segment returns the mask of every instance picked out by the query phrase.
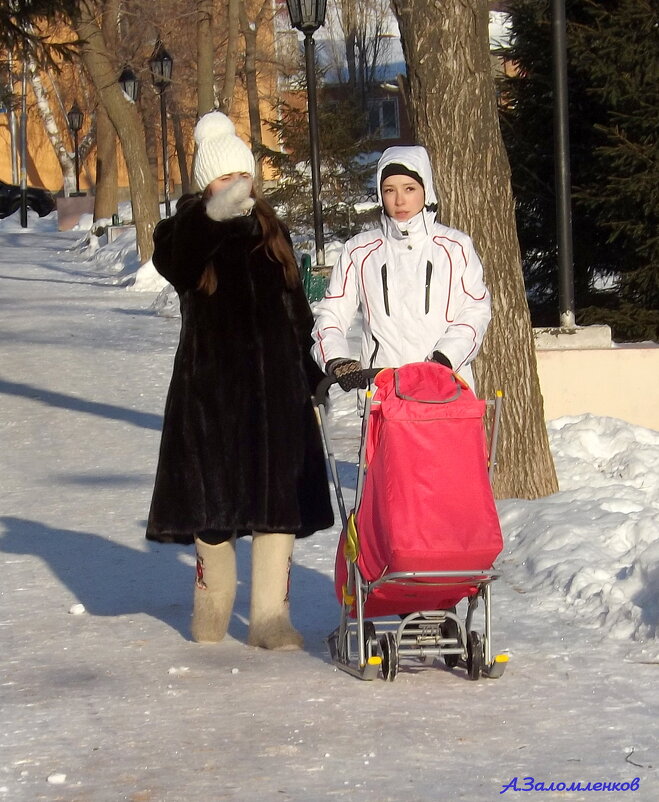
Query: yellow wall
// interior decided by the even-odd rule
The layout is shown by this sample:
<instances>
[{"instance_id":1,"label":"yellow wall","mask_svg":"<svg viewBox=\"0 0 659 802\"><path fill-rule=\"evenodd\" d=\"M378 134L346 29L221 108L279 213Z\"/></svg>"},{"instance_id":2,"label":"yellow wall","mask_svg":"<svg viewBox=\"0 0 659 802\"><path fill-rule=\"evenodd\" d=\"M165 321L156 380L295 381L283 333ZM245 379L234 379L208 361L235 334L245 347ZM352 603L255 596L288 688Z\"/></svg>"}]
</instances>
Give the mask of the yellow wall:
<instances>
[{"instance_id":1,"label":"yellow wall","mask_svg":"<svg viewBox=\"0 0 659 802\"><path fill-rule=\"evenodd\" d=\"M538 371L544 403L545 419L550 420L566 415L590 414L618 418L630 423L659 431L659 346L637 347L627 345L602 349L582 349L536 350Z\"/></svg>"}]
</instances>

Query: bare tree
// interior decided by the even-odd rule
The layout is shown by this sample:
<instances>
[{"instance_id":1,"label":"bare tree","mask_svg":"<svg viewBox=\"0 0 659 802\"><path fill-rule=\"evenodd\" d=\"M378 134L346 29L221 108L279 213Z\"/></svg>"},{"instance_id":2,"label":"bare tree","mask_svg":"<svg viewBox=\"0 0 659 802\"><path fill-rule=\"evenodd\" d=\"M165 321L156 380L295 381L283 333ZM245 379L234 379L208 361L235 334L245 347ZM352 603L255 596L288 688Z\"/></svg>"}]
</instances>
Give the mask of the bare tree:
<instances>
[{"instance_id":1,"label":"bare tree","mask_svg":"<svg viewBox=\"0 0 659 802\"><path fill-rule=\"evenodd\" d=\"M69 0L47 4L40 0L29 3L5 2L0 9L0 48L7 51L7 59L10 66L15 57L20 62L34 94L36 109L43 123L45 132L51 144L62 171L65 196L75 189L75 156L66 145L69 135L65 121L65 112L56 82L64 65L75 60L77 54L76 43L63 32L61 22L64 14L75 9L74 3ZM15 108L18 101L14 94L11 80L9 90L3 90L3 101ZM77 149L81 155L87 151L94 139L91 131ZM44 80L48 74L52 92L47 91ZM53 108L51 98L57 100L57 107Z\"/></svg>"},{"instance_id":2,"label":"bare tree","mask_svg":"<svg viewBox=\"0 0 659 802\"><path fill-rule=\"evenodd\" d=\"M66 139L69 133L59 125L63 115L56 115L51 105L48 93L44 87L42 77L34 58L29 53L26 57L28 76L44 128L58 160L62 172L64 184L64 192L67 197L75 188L76 181L75 170L75 156L67 146ZM89 136L85 145L89 149ZM79 147L79 153L83 149Z\"/></svg>"},{"instance_id":3,"label":"bare tree","mask_svg":"<svg viewBox=\"0 0 659 802\"><path fill-rule=\"evenodd\" d=\"M500 387L505 391L504 415L498 451L498 469L495 488L498 496L535 498L555 492L558 487L548 443L529 312L525 294L514 216L509 167L499 130L489 50L487 3L481 0L391 0L398 19L407 66L411 117L418 141L427 147L434 163L442 221L470 233L482 257L493 300L493 320L475 368L480 392L490 396Z\"/></svg>"},{"instance_id":4,"label":"bare tree","mask_svg":"<svg viewBox=\"0 0 659 802\"><path fill-rule=\"evenodd\" d=\"M94 211L94 220L110 218L118 211L118 177L117 154L117 139L116 132L105 108L99 103L96 114L97 149L96 160L96 181Z\"/></svg>"},{"instance_id":5,"label":"bare tree","mask_svg":"<svg viewBox=\"0 0 659 802\"><path fill-rule=\"evenodd\" d=\"M117 67L107 46L98 19L99 11L104 11L104 2L100 3L100 10L92 0L81 0L78 16L75 21L76 30L83 43L81 50L82 59L92 79L101 102L105 108L121 142L129 177L133 214L136 224L138 253L142 262L148 261L153 251L153 231L159 219L159 208L157 186L149 167L145 143L144 127L136 106L125 97L117 81Z\"/></svg>"},{"instance_id":6,"label":"bare tree","mask_svg":"<svg viewBox=\"0 0 659 802\"><path fill-rule=\"evenodd\" d=\"M200 117L214 108L215 102L214 77L213 14L214 0L197 0L197 116Z\"/></svg>"},{"instance_id":7,"label":"bare tree","mask_svg":"<svg viewBox=\"0 0 659 802\"><path fill-rule=\"evenodd\" d=\"M191 192L191 181L188 166L185 138L181 121L181 113L178 102L176 98L171 98L170 103L171 117L174 134L174 138L179 170L181 178L181 189L184 194Z\"/></svg>"},{"instance_id":8,"label":"bare tree","mask_svg":"<svg viewBox=\"0 0 659 802\"><path fill-rule=\"evenodd\" d=\"M340 7L341 11L341 15L340 19L343 32L343 42L345 50L348 76L348 84L353 90L357 91L357 75L356 46L357 33L356 10L356 4L355 0L341 0Z\"/></svg>"},{"instance_id":9,"label":"bare tree","mask_svg":"<svg viewBox=\"0 0 659 802\"><path fill-rule=\"evenodd\" d=\"M250 126L250 135L252 147L257 155L262 151L263 140L262 140L260 108L257 73L257 44L259 28L267 17L270 7L268 0L259 0L258 7L252 19L249 18L245 3L240 3L240 20L242 33L245 41L245 76ZM257 158L256 171L256 183L260 186L262 179L261 158Z\"/></svg>"},{"instance_id":10,"label":"bare tree","mask_svg":"<svg viewBox=\"0 0 659 802\"><path fill-rule=\"evenodd\" d=\"M117 211L118 205L117 134L104 106L99 103L97 111L97 149L96 172L96 189L94 213L94 219L111 218ZM118 41L118 27L120 0L107 0L101 24L104 39L111 51L116 52Z\"/></svg>"},{"instance_id":11,"label":"bare tree","mask_svg":"<svg viewBox=\"0 0 659 802\"><path fill-rule=\"evenodd\" d=\"M344 55L347 67L347 83L359 99L361 107L365 110L369 88L376 82L378 67L382 64L387 42L383 36L389 14L389 0L341 0L339 8L340 12L336 17L328 18L327 25L331 33L334 26L339 26L340 36L331 36L326 46L333 47L341 40L345 53L333 53L333 58L337 81L342 83L343 79L341 67Z\"/></svg>"},{"instance_id":12,"label":"bare tree","mask_svg":"<svg viewBox=\"0 0 659 802\"><path fill-rule=\"evenodd\" d=\"M238 65L238 53L240 33L240 7L244 4L239 0L228 0L227 7L227 39L224 78L223 85L220 94L219 102L220 110L228 115L231 110L234 95Z\"/></svg>"},{"instance_id":13,"label":"bare tree","mask_svg":"<svg viewBox=\"0 0 659 802\"><path fill-rule=\"evenodd\" d=\"M211 0L197 0L197 86L198 98L197 117L201 116L215 107L216 101L214 59L215 47L214 40L215 3ZM244 3L239 0L223 0L223 9L226 13L226 43L223 80L217 104L223 113L230 114L236 80L240 32L240 11Z\"/></svg>"}]
</instances>

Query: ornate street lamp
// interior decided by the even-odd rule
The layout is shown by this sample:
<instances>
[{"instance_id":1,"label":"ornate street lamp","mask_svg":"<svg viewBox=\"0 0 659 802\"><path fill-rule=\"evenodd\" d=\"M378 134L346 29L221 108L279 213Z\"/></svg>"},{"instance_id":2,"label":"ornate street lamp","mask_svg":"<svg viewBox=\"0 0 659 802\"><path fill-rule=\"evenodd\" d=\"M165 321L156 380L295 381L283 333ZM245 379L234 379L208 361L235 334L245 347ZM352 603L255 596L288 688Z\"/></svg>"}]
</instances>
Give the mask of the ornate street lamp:
<instances>
[{"instance_id":1,"label":"ornate street lamp","mask_svg":"<svg viewBox=\"0 0 659 802\"><path fill-rule=\"evenodd\" d=\"M320 199L320 162L316 86L314 32L325 23L326 0L286 0L292 27L296 28L304 34L305 60L307 89L312 185L313 211L317 265L322 267L325 263L322 207Z\"/></svg>"},{"instance_id":2,"label":"ornate street lamp","mask_svg":"<svg viewBox=\"0 0 659 802\"><path fill-rule=\"evenodd\" d=\"M165 213L168 218L171 213L169 190L169 169L167 135L167 119L165 97L165 92L171 81L173 61L160 39L158 39L151 57L148 62L154 86L159 93L160 99L163 170Z\"/></svg>"},{"instance_id":3,"label":"ornate street lamp","mask_svg":"<svg viewBox=\"0 0 659 802\"><path fill-rule=\"evenodd\" d=\"M76 101L67 114L68 126L73 135L74 141L75 168L76 186L76 195L80 195L79 180L79 160L78 133L82 128L84 116Z\"/></svg>"},{"instance_id":4,"label":"ornate street lamp","mask_svg":"<svg viewBox=\"0 0 659 802\"><path fill-rule=\"evenodd\" d=\"M137 100L139 92L139 81L133 70L127 65L123 70L118 80L124 93L130 100L134 102Z\"/></svg>"}]
</instances>

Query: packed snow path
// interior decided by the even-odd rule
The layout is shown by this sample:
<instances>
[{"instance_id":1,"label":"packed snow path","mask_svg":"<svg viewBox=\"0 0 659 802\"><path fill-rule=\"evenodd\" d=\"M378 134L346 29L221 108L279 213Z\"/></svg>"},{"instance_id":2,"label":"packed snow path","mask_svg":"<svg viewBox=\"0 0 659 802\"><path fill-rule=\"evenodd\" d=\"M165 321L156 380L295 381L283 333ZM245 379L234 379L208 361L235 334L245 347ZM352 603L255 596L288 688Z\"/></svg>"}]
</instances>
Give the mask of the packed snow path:
<instances>
[{"instance_id":1,"label":"packed snow path","mask_svg":"<svg viewBox=\"0 0 659 802\"><path fill-rule=\"evenodd\" d=\"M522 574L509 547L501 564L504 576L493 588L494 649L510 653L510 663L502 679L469 682L463 671L424 666L404 668L394 683L362 682L332 667L322 639L339 623L332 578L338 527L297 544L292 582L292 617L305 636L305 652L273 654L245 646L249 591L249 543L238 544L241 584L228 640L215 646L193 644L188 633L194 568L192 549L146 543L143 536L156 462L162 412L178 335L178 320L154 315L149 309L155 295L127 291L119 269L104 269L74 246L81 234L55 232L54 225L38 227L31 215L27 233L7 224L0 228L0 446L2 501L0 511L2 760L0 764L0 800L86 802L193 802L210 799L243 802L342 800L353 802L487 800L502 799L659 799L658 665L627 641L613 640L548 600L545 589L519 583ZM348 489L358 430L346 401L337 400L334 431Z\"/></svg>"}]
</instances>

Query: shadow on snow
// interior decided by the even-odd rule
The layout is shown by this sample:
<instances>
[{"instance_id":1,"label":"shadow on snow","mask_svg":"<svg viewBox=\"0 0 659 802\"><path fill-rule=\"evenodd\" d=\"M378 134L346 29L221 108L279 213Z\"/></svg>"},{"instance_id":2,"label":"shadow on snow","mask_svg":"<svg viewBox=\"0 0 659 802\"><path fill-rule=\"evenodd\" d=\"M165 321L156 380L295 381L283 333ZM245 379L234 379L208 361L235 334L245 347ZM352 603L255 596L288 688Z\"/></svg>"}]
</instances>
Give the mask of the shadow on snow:
<instances>
[{"instance_id":1,"label":"shadow on snow","mask_svg":"<svg viewBox=\"0 0 659 802\"><path fill-rule=\"evenodd\" d=\"M20 396L55 407L91 414L110 419L122 421L140 427L160 431L162 426L162 416L150 413L142 412L115 405L86 400L65 394L36 387L30 384L8 381L0 378L0 394Z\"/></svg>"},{"instance_id":2,"label":"shadow on snow","mask_svg":"<svg viewBox=\"0 0 659 802\"><path fill-rule=\"evenodd\" d=\"M9 554L33 555L43 561L58 579L86 609L91 616L110 617L143 613L160 620L190 640L190 620L195 572L194 565L186 564L185 555L194 555L192 547L143 541L146 550L133 548L90 532L53 528L36 521L4 515L0 520L4 531L0 536L0 551ZM294 563L292 570L291 591L292 620L304 635L306 651L324 660L328 660L323 640L338 623L339 608L334 595L332 580L314 570ZM239 585L229 635L246 643L250 590L250 544L243 538L236 543ZM331 536L327 533L316 536Z\"/></svg>"}]
</instances>

